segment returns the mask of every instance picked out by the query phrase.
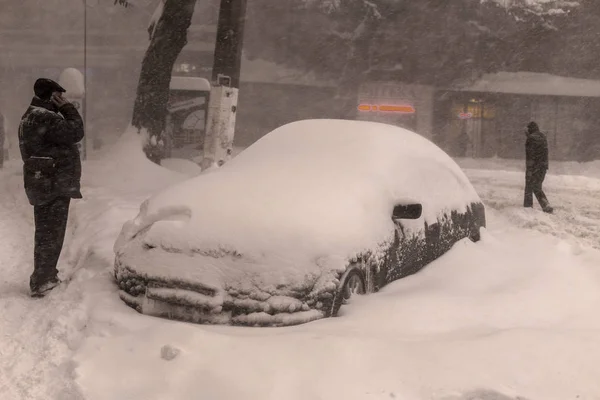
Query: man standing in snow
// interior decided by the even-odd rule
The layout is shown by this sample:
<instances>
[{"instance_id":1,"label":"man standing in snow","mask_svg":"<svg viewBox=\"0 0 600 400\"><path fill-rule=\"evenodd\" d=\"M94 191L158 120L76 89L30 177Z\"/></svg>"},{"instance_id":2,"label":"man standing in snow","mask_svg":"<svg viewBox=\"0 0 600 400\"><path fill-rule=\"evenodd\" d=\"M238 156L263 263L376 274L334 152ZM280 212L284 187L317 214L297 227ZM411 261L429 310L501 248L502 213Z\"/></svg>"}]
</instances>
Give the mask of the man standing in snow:
<instances>
[{"instance_id":1,"label":"man standing in snow","mask_svg":"<svg viewBox=\"0 0 600 400\"><path fill-rule=\"evenodd\" d=\"M542 189L542 185L549 165L548 158L548 142L545 134L540 131L536 122L530 122L527 126L526 136L527 134L526 147L526 180L524 200L524 207L533 207L533 195L534 193L544 212L548 213L552 213L553 209L550 205L548 200Z\"/></svg>"},{"instance_id":2,"label":"man standing in snow","mask_svg":"<svg viewBox=\"0 0 600 400\"><path fill-rule=\"evenodd\" d=\"M71 198L82 198L80 190L81 167L80 156L77 144L84 136L84 128L82 119L74 106L61 96L66 90L53 80L41 78L34 83L35 96L22 118L19 128L19 145L24 165L23 169L25 190L30 204L34 206L35 232L34 271L30 279L31 296L40 298L59 284L57 265L64 241L70 202Z\"/></svg>"}]
</instances>

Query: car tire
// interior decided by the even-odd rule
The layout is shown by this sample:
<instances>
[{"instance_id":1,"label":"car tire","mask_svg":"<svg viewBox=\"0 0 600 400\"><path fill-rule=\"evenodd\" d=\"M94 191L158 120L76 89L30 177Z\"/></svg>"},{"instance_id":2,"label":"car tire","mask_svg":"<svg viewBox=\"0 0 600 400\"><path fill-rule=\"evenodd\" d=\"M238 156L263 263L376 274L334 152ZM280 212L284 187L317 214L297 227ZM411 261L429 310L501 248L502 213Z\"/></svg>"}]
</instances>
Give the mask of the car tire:
<instances>
[{"instance_id":1,"label":"car tire","mask_svg":"<svg viewBox=\"0 0 600 400\"><path fill-rule=\"evenodd\" d=\"M353 296L366 294L366 284L363 273L357 265L350 265L340 279L340 283L337 290L335 297L332 304L331 315L333 317L337 316L340 309L343 304L347 303Z\"/></svg>"},{"instance_id":2,"label":"car tire","mask_svg":"<svg viewBox=\"0 0 600 400\"><path fill-rule=\"evenodd\" d=\"M477 229L472 230L469 235L469 238L471 241L476 243L476 242L480 241L481 237L480 232L480 228L475 228Z\"/></svg>"}]
</instances>

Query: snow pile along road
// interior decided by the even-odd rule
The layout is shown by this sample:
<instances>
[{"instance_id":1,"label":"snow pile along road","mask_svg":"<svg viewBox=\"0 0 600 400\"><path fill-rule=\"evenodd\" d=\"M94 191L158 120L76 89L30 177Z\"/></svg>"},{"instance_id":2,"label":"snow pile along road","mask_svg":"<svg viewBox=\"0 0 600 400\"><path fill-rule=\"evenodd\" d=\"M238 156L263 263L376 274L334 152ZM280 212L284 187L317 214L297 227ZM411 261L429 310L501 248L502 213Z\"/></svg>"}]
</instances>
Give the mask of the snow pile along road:
<instances>
[{"instance_id":1,"label":"snow pile along road","mask_svg":"<svg viewBox=\"0 0 600 400\"><path fill-rule=\"evenodd\" d=\"M29 277L33 269L33 210L24 195L21 160L13 160L0 170L0 399L30 400L81 399L77 385L73 382L74 366L71 360L72 351L76 349L90 332L89 316L93 313L94 307L112 299L121 305L114 291L112 272L113 253L112 246L124 221L135 216L140 203L155 190L159 190L186 177L156 166L145 159L139 145L140 138L134 131L127 131L115 146L84 164L84 199L72 202L65 246L59 262L60 278L73 281L56 289L44 299L31 299L29 295Z\"/></svg>"},{"instance_id":2,"label":"snow pile along road","mask_svg":"<svg viewBox=\"0 0 600 400\"><path fill-rule=\"evenodd\" d=\"M419 273L342 308L340 317L288 328L256 329L185 324L140 315L120 302L112 272L112 245L124 221L134 217L141 202L148 196L186 177L148 164L139 153L126 157L104 155L84 166L86 200L75 204L70 225L69 249L61 261L61 272L72 277L71 282L40 301L27 296L27 280L31 269L32 235L31 209L24 199L18 164L0 171L0 399L31 400L78 399L95 400L214 399L307 400L326 399L495 400L522 399L533 400L598 399L600 395L600 268L600 251L592 247L599 237L593 227L600 225L597 200L600 196L598 180L582 177L549 176L546 188L550 200L558 207L557 214L549 217L538 210L522 210L522 173L473 169L466 170L488 206L488 227L478 244L462 240L448 254ZM122 138L135 148L136 135Z\"/></svg>"},{"instance_id":3,"label":"snow pile along road","mask_svg":"<svg viewBox=\"0 0 600 400\"><path fill-rule=\"evenodd\" d=\"M77 284L66 288L57 288L55 293L42 301L29 298L29 277L33 269L33 221L32 210L25 196L19 164L12 162L0 171L0 399L31 400L64 399L81 399L79 391L73 380L74 366L71 361L71 352L80 345L84 337L83 331L88 317L83 300L83 294Z\"/></svg>"},{"instance_id":4,"label":"snow pile along road","mask_svg":"<svg viewBox=\"0 0 600 400\"><path fill-rule=\"evenodd\" d=\"M581 250L555 238L511 227L498 216L492 215L491 222L497 231L484 233L482 243L461 242L446 256L416 275L388 286L380 293L366 297L343 309L341 317L283 329L247 329L199 326L156 320L144 320L144 326L121 310L114 311L112 333L89 339L76 356L78 381L89 399L111 399L128 394L135 399L196 399L199 387L206 398L233 399L390 399L466 399L467 393L483 388L530 399L596 398L600 391L597 377L600 372L600 319L597 310L600 305L600 254L594 250ZM177 356L171 360L163 358L164 349L176 349Z\"/></svg>"},{"instance_id":5,"label":"snow pile along road","mask_svg":"<svg viewBox=\"0 0 600 400\"><path fill-rule=\"evenodd\" d=\"M534 399L596 398L600 393L596 378L600 372L600 320L596 311L600 305L600 253L585 246L585 239L570 234L567 241L540 232L546 214L528 209L535 223L526 229L513 225L521 223L507 209L493 204L488 211L489 230L478 245L464 240L449 253L417 275L391 285L378 294L367 297L342 310L342 317L284 329L249 330L236 328L197 326L135 316L113 303L97 309L105 320L109 314L111 325L95 324L104 327L101 335L91 337L76 355L78 382L89 399L108 399L129 394L133 399L197 398L199 387L207 398L232 399L338 399L395 398L418 399L472 399L475 395L492 399L524 398ZM501 171L484 171L474 179L485 200L494 182L506 182L516 195L519 191L519 174L509 177ZM585 189L600 194L594 179L571 178L573 192ZM520 194L512 200L510 192L502 203L519 211ZM575 225L559 218L555 224L565 231ZM116 364L122 366L117 375L109 367Z\"/></svg>"}]
</instances>

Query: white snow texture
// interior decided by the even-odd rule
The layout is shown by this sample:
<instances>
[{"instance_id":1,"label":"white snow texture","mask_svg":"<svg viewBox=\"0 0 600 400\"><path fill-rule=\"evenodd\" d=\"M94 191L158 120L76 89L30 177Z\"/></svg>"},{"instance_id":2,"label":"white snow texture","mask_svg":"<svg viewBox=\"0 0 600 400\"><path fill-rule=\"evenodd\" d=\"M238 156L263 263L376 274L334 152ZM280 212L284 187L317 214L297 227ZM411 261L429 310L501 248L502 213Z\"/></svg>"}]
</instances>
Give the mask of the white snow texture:
<instances>
[{"instance_id":1,"label":"white snow texture","mask_svg":"<svg viewBox=\"0 0 600 400\"><path fill-rule=\"evenodd\" d=\"M140 148L141 139L130 130L112 150L94 155L84 165L84 200L73 201L66 246L59 265L61 275L72 279L42 300L31 300L26 291L32 266L33 238L32 211L23 193L20 161L10 160L0 174L0 400L115 400L209 399L230 400L396 399L427 400L522 399L533 400L598 399L600 395L600 250L600 164L554 163L544 188L557 211L552 215L521 207L523 184L522 162L506 160L459 160L487 207L488 229L483 231L481 242L475 244L465 240L420 273L387 286L382 292L361 298L342 308L341 317L289 328L255 329L187 324L140 315L119 300L113 276L113 245L124 222L135 217L142 201L190 177L147 162ZM284 188L294 189L296 182L289 181ZM250 152L245 157L248 162L257 155ZM294 163L294 152L286 154Z\"/></svg>"}]
</instances>

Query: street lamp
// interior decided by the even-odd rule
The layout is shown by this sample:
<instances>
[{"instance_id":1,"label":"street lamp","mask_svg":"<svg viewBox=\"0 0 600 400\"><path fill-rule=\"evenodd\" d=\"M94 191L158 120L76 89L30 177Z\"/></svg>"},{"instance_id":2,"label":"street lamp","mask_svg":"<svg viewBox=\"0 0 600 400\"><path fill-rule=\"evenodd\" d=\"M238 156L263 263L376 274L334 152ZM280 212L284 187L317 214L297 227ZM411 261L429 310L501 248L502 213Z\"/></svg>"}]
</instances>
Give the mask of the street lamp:
<instances>
[{"instance_id":1,"label":"street lamp","mask_svg":"<svg viewBox=\"0 0 600 400\"><path fill-rule=\"evenodd\" d=\"M84 41L83 64L83 77L84 95L82 107L84 128L86 135L89 139L89 134L87 130L87 114L88 92L88 81L87 48L88 36L87 27L88 7L93 8L98 5L98 0L82 0L84 8ZM84 146L86 147L85 151L86 155L89 147L89 143Z\"/></svg>"},{"instance_id":2,"label":"street lamp","mask_svg":"<svg viewBox=\"0 0 600 400\"><path fill-rule=\"evenodd\" d=\"M86 114L87 104L88 83L87 76L88 72L87 59L87 48L88 36L87 27L88 7L93 8L97 6L99 0L82 0L84 7L84 55L83 65L84 85L84 102L83 106L84 120L84 127L88 128L86 123L87 119L87 112Z\"/></svg>"}]
</instances>

